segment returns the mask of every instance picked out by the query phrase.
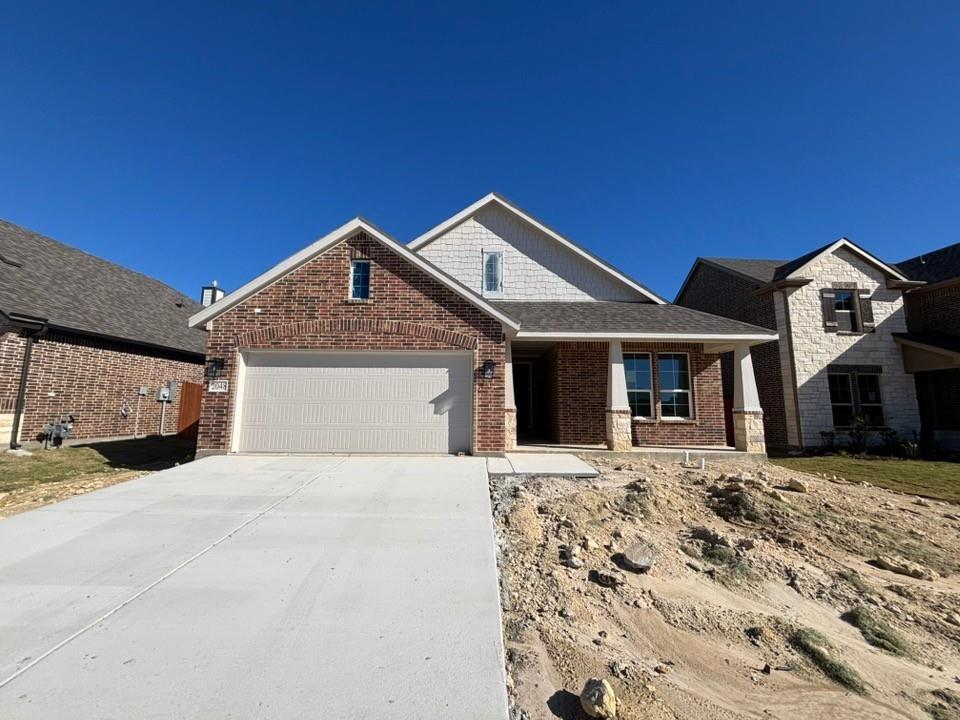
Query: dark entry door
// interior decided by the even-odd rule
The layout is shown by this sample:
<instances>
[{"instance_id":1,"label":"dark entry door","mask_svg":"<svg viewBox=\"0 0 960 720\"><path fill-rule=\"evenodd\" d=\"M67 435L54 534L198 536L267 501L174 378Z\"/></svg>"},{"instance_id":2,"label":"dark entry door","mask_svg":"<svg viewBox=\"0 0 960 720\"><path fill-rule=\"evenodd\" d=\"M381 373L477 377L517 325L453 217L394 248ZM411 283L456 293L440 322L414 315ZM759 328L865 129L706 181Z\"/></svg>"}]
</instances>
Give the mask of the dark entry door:
<instances>
[{"instance_id":1,"label":"dark entry door","mask_svg":"<svg viewBox=\"0 0 960 720\"><path fill-rule=\"evenodd\" d=\"M533 380L533 366L531 362L521 362L513 363L514 385L514 394L517 411L517 433L519 438L530 438L534 433L533 398L532 384Z\"/></svg>"}]
</instances>

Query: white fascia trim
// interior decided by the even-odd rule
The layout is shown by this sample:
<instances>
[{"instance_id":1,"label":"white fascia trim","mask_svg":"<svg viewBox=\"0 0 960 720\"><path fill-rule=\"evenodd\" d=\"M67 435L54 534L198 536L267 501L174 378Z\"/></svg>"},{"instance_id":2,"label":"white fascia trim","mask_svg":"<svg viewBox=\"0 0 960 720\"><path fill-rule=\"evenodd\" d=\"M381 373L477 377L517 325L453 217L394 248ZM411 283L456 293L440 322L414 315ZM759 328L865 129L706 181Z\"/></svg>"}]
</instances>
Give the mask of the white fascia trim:
<instances>
[{"instance_id":1,"label":"white fascia trim","mask_svg":"<svg viewBox=\"0 0 960 720\"><path fill-rule=\"evenodd\" d=\"M588 332L576 333L554 332L531 332L521 330L513 337L518 340L529 339L584 341L613 340L673 341L684 342L720 342L740 344L744 343L755 344L777 340L779 336L775 333L767 334L719 334L709 333L703 334L665 333L623 332Z\"/></svg>"},{"instance_id":2,"label":"white fascia trim","mask_svg":"<svg viewBox=\"0 0 960 720\"><path fill-rule=\"evenodd\" d=\"M190 317L187 325L195 327L211 320L234 307L244 300L275 282L283 276L298 268L327 249L356 232L362 230L463 298L493 317L507 327L515 330L519 328L519 324L499 310L440 272L421 257L360 218L355 218L286 259L210 306Z\"/></svg>"},{"instance_id":3,"label":"white fascia trim","mask_svg":"<svg viewBox=\"0 0 960 720\"><path fill-rule=\"evenodd\" d=\"M666 304L666 301L653 294L626 276L608 266L572 242L503 199L495 193L490 193L463 210L424 233L411 242L407 247L412 250L416 251L453 227L458 225L475 214L482 208L491 203L495 203L511 212L549 237L634 290L642 294L658 304Z\"/></svg>"},{"instance_id":4,"label":"white fascia trim","mask_svg":"<svg viewBox=\"0 0 960 720\"><path fill-rule=\"evenodd\" d=\"M823 255L828 253L832 253L840 248L844 248L850 251L894 277L900 280L908 281L909 279L898 271L864 250L858 247L846 238L841 237L822 252L794 271L787 276L791 278L796 277L802 277L802 272Z\"/></svg>"}]
</instances>

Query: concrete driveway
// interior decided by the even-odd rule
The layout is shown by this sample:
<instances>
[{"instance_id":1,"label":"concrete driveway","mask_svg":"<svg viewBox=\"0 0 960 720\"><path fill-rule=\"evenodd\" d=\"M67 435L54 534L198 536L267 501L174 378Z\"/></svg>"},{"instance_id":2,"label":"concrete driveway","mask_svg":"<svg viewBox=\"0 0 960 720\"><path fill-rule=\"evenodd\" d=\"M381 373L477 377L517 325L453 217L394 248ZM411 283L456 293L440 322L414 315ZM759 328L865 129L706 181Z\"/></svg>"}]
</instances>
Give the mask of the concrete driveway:
<instances>
[{"instance_id":1,"label":"concrete driveway","mask_svg":"<svg viewBox=\"0 0 960 720\"><path fill-rule=\"evenodd\" d=\"M494 542L483 458L279 457L213 457L0 521L0 718L123 718L505 718L507 714Z\"/></svg>"}]
</instances>

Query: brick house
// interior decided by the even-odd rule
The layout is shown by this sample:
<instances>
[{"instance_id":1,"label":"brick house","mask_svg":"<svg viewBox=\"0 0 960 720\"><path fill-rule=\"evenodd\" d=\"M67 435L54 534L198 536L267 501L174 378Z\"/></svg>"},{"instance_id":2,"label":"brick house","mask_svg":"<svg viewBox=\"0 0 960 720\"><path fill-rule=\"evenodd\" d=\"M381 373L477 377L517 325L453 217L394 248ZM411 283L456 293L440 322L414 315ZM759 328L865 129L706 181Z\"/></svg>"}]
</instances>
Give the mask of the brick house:
<instances>
[{"instance_id":1,"label":"brick house","mask_svg":"<svg viewBox=\"0 0 960 720\"><path fill-rule=\"evenodd\" d=\"M198 452L442 452L502 453L521 443L542 442L627 449L634 445L727 445L720 374L720 352L733 352L740 361L734 397L737 448L763 451L763 426L750 360L750 347L776 338L768 329L668 304L648 289L495 194L490 194L428 231L407 246L360 218L343 225L189 319L192 327L208 327L207 366L214 371L203 394Z\"/></svg>"},{"instance_id":2,"label":"brick house","mask_svg":"<svg viewBox=\"0 0 960 720\"><path fill-rule=\"evenodd\" d=\"M192 383L198 395L202 379L206 331L188 328L186 320L202 306L162 283L8 222L0 221L0 442L14 446L37 439L44 425L63 413L75 415L73 434L76 439L104 439L177 432L180 428L183 391ZM174 384L173 402L157 402L157 389ZM141 387L150 393L140 396Z\"/></svg>"},{"instance_id":3,"label":"brick house","mask_svg":"<svg viewBox=\"0 0 960 720\"><path fill-rule=\"evenodd\" d=\"M896 339L901 346L907 371L914 373L923 436L949 449L960 449L960 244L955 244L899 263L898 269L913 280L925 284L906 293L907 333L897 335Z\"/></svg>"},{"instance_id":4,"label":"brick house","mask_svg":"<svg viewBox=\"0 0 960 720\"><path fill-rule=\"evenodd\" d=\"M895 266L886 264L844 237L792 261L719 258L697 258L677 296L675 303L755 324L776 332L780 340L754 349L753 360L761 407L764 411L767 444L773 447L819 447L824 440L822 433L833 433L841 442L855 417L867 417L875 428L891 428L907 438L921 428L913 379L905 367L897 337L908 329L903 295L918 285ZM730 357L724 359L725 395L732 393Z\"/></svg>"}]
</instances>

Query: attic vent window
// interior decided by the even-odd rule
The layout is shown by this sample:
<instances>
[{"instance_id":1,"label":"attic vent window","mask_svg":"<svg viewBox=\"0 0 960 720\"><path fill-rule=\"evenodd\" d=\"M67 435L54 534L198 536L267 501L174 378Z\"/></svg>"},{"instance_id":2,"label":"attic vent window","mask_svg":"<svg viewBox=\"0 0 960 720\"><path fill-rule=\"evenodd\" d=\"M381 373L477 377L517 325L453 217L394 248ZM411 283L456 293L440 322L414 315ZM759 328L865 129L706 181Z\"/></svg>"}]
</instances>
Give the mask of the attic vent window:
<instances>
[{"instance_id":1,"label":"attic vent window","mask_svg":"<svg viewBox=\"0 0 960 720\"><path fill-rule=\"evenodd\" d=\"M355 300L365 300L370 298L370 260L355 260L351 262L350 273L350 299Z\"/></svg>"},{"instance_id":2,"label":"attic vent window","mask_svg":"<svg viewBox=\"0 0 960 720\"><path fill-rule=\"evenodd\" d=\"M483 254L483 289L485 295L496 295L502 293L503 287L503 256L502 252L485 251Z\"/></svg>"}]
</instances>

